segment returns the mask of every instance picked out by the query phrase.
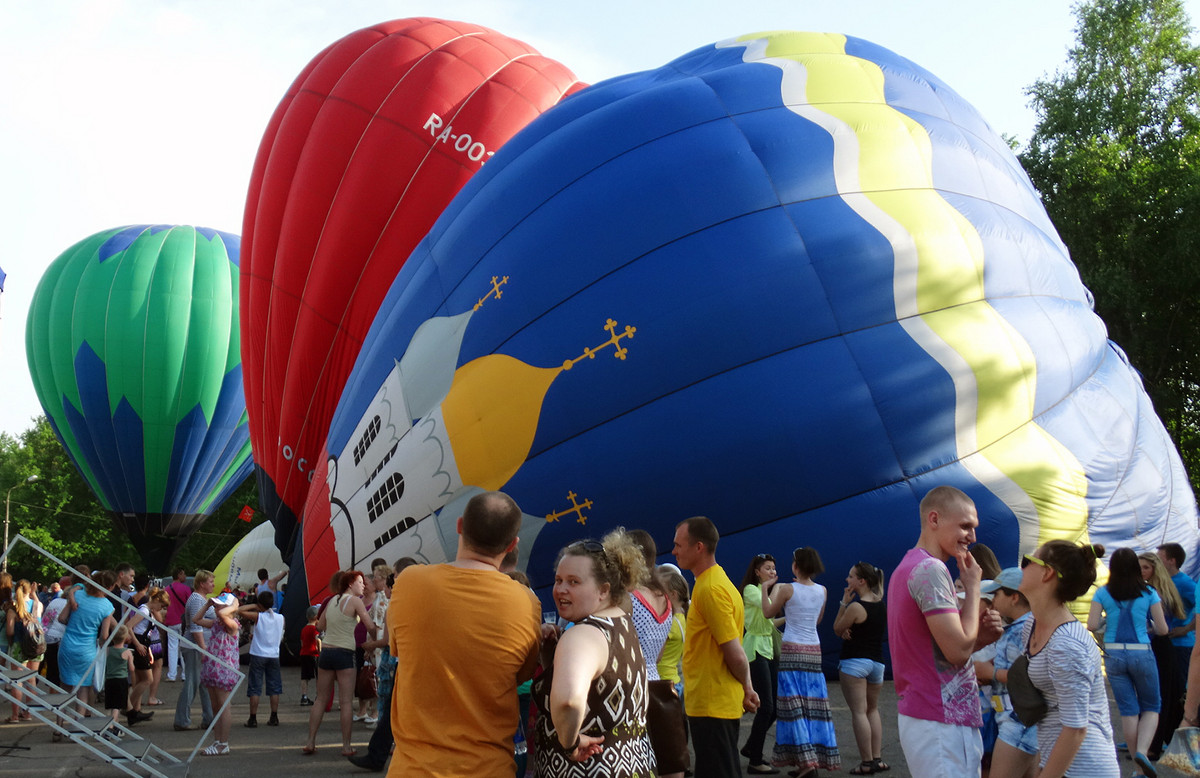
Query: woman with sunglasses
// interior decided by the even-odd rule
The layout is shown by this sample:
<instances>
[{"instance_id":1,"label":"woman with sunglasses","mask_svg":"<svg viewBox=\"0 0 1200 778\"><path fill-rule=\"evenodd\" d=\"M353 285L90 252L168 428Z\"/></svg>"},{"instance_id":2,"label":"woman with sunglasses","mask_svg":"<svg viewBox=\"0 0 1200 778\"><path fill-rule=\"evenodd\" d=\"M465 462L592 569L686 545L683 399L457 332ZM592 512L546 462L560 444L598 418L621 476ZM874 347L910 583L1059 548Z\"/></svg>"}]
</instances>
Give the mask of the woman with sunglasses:
<instances>
[{"instance_id":1,"label":"woman with sunglasses","mask_svg":"<svg viewBox=\"0 0 1200 778\"><path fill-rule=\"evenodd\" d=\"M653 775L656 763L646 728L647 675L646 666L631 616L621 607L627 593L638 586L648 575L641 548L619 528L600 541L588 540L573 543L560 552L556 567L553 596L560 618L574 624L560 634L548 634L542 648L542 665L546 671L534 681L532 692L540 714L535 725L535 775L539 778L572 778L600 774L621 778Z\"/></svg>"},{"instance_id":2,"label":"woman with sunglasses","mask_svg":"<svg viewBox=\"0 0 1200 778\"><path fill-rule=\"evenodd\" d=\"M763 614L762 603L777 580L775 559L771 554L757 554L751 561L741 583L744 606L744 626L743 649L749 662L752 685L760 700L760 705L754 716L750 734L740 753L749 760L748 772L756 774L773 774L779 772L763 759L763 750L766 734L776 718L775 697L778 680L779 658L777 649L779 633L773 620Z\"/></svg>"},{"instance_id":3,"label":"woman with sunglasses","mask_svg":"<svg viewBox=\"0 0 1200 778\"><path fill-rule=\"evenodd\" d=\"M1023 558L1020 590L1029 602L1033 616L1021 632L1023 650L1028 659L1028 678L1045 698L1046 714L1041 720L1022 723L1037 724L1041 766L1040 778L1071 776L1091 778L1120 778L1112 736L1110 715L1098 647L1086 628L1070 611L1066 604L1085 594L1095 581L1097 560L1104 555L1103 546L1051 540ZM1009 673L1010 691L1013 673Z\"/></svg>"},{"instance_id":4,"label":"woman with sunglasses","mask_svg":"<svg viewBox=\"0 0 1200 778\"><path fill-rule=\"evenodd\" d=\"M1122 547L1114 553L1109 564L1109 583L1097 590L1090 608L1087 625L1092 632L1104 627L1105 667L1121 717L1124 735L1135 760L1148 775L1155 772L1147 753L1158 725L1161 702L1157 667L1147 632L1148 619L1152 619L1155 633L1164 636L1168 630L1160 596L1143 578L1137 554L1131 549Z\"/></svg>"},{"instance_id":5,"label":"woman with sunglasses","mask_svg":"<svg viewBox=\"0 0 1200 778\"><path fill-rule=\"evenodd\" d=\"M889 770L890 766L881 759L882 724L878 706L884 675L882 644L887 632L887 615L883 597L884 574L882 570L861 560L850 569L834 623L834 632L844 640L839 663L840 684L852 716L852 725L860 756L860 764L848 771L850 775L871 775Z\"/></svg>"}]
</instances>

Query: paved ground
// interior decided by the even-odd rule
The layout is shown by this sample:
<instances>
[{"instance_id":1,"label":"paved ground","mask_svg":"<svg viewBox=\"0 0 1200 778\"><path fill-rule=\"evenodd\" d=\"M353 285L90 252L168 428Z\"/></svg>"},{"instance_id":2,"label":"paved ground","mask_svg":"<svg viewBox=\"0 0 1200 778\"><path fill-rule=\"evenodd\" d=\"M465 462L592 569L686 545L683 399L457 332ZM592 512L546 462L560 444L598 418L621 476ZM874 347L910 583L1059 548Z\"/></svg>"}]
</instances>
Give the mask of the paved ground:
<instances>
[{"instance_id":1,"label":"paved ground","mask_svg":"<svg viewBox=\"0 0 1200 778\"><path fill-rule=\"evenodd\" d=\"M306 735L309 708L298 706L299 668L284 668L285 689L289 690L281 704L281 727L266 727L266 700L260 710L258 729L244 728L248 710L244 691L233 703L232 755L220 757L196 756L190 776L312 776L373 775L354 768L339 756L340 746L336 711L327 715L318 738L319 753L309 758L299 753ZM45 778L51 776L71 776L75 778L98 778L125 775L122 771L102 761L73 743L55 744L50 741L50 730L41 726L0 724L0 775L9 778ZM200 732L174 732L173 723L174 703L181 684L162 683L160 693L166 704L157 708L155 720L137 725L137 731L168 751L184 759L197 743ZM884 721L883 759L892 766L888 778L910 778L895 732L895 695L890 681L884 687L880 703ZM832 709L844 763L843 772L858 763L848 711L837 683L830 685ZM354 744L363 752L372 731L362 724L355 724ZM1127 776L1135 773L1131 762L1122 761L1122 773ZM742 720L742 742L749 733L750 716ZM1159 772L1165 778L1176 778L1179 774L1165 769ZM1 718L7 718L8 710L0 708ZM199 719L199 705L195 705L195 721ZM768 736L768 752L773 742Z\"/></svg>"}]
</instances>

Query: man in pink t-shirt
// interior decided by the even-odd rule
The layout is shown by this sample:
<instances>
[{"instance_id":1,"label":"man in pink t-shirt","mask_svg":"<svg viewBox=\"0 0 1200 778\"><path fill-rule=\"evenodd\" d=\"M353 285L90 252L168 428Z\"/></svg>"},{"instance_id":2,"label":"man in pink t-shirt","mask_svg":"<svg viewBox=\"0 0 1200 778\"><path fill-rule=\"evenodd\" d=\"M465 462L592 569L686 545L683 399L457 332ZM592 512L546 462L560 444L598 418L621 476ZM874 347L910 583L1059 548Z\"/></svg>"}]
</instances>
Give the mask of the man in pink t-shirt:
<instances>
[{"instance_id":1,"label":"man in pink t-shirt","mask_svg":"<svg viewBox=\"0 0 1200 778\"><path fill-rule=\"evenodd\" d=\"M182 673L182 661L179 648L179 637L182 632L181 622L183 618L185 605L193 590L186 583L186 571L182 568L177 568L174 572L174 581L166 587L169 603L164 623L168 628L167 635L168 639L165 647L166 675L167 681L177 681L177 671Z\"/></svg>"},{"instance_id":2,"label":"man in pink t-shirt","mask_svg":"<svg viewBox=\"0 0 1200 778\"><path fill-rule=\"evenodd\" d=\"M980 729L982 722L977 686L970 656L978 648L996 640L1002 632L996 615L979 613L981 570L968 551L974 540L978 519L973 500L955 487L941 486L930 491L920 503L921 533L916 546L909 550L892 575L888 593L888 631L898 703L900 739L911 774L931 778L957 778L980 774L983 751ZM956 558L965 593L961 611L946 561Z\"/></svg>"}]
</instances>

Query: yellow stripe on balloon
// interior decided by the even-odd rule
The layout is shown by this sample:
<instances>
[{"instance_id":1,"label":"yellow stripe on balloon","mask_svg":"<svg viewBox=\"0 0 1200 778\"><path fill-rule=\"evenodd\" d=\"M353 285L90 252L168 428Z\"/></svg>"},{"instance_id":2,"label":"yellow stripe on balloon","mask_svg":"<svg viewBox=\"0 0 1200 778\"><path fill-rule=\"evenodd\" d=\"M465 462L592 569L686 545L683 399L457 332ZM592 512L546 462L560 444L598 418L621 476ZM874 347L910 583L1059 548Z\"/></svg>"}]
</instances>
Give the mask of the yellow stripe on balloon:
<instances>
[{"instance_id":1,"label":"yellow stripe on balloon","mask_svg":"<svg viewBox=\"0 0 1200 778\"><path fill-rule=\"evenodd\" d=\"M1071 452L1032 419L1037 385L1036 363L1028 342L985 300L983 244L973 225L934 189L932 141L923 126L886 103L884 74L876 63L846 54L843 35L811 33L781 33L747 36L727 45L745 46L744 62L763 61L783 70L782 97L788 109L828 130L833 140L835 181L844 201L891 242L895 254L894 297L899 322L914 339L948 371L955 383L956 454L969 471L1011 508L1019 520L1022 553L1052 538L1087 540L1087 483L1083 468Z\"/></svg>"}]
</instances>

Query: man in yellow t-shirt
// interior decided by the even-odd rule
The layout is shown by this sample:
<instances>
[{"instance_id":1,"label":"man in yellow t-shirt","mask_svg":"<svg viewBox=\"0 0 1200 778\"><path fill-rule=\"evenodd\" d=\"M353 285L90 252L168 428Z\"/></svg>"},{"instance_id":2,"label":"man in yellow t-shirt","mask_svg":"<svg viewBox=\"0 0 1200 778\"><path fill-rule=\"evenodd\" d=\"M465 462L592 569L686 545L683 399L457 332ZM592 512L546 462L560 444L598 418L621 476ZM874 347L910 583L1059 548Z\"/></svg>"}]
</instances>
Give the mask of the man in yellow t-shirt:
<instances>
[{"instance_id":1,"label":"man in yellow t-shirt","mask_svg":"<svg viewBox=\"0 0 1200 778\"><path fill-rule=\"evenodd\" d=\"M760 701L751 684L749 665L741 644L744 616L742 597L722 568L715 563L715 552L719 536L714 524L707 517L692 517L676 526L673 552L680 568L693 572L695 583L687 618L683 658L684 696L695 752L695 778L719 778L742 774L738 748L739 723L743 711L754 712Z\"/></svg>"},{"instance_id":2,"label":"man in yellow t-shirt","mask_svg":"<svg viewBox=\"0 0 1200 778\"><path fill-rule=\"evenodd\" d=\"M388 776L497 776L514 774L513 737L518 722L517 685L532 676L540 646L540 605L531 591L498 570L503 559L516 545L522 515L514 500L501 492L473 496L458 521L459 542L455 562L437 565L408 567L398 576L387 614L390 650L398 660L392 697L392 728L396 742Z\"/></svg>"}]
</instances>

